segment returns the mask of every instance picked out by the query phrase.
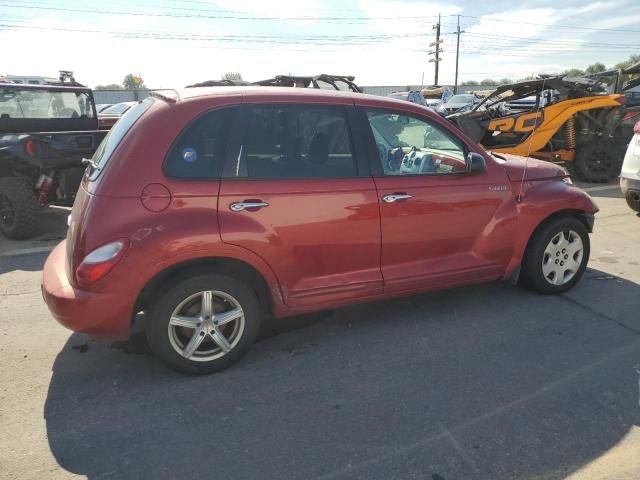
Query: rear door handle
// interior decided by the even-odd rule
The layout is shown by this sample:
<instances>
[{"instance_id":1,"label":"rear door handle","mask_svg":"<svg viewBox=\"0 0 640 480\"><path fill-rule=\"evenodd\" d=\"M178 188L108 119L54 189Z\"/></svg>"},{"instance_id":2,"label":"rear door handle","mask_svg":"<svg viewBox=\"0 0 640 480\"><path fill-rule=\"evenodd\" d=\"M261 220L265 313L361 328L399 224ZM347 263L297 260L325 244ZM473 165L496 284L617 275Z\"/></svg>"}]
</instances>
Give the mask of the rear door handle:
<instances>
[{"instance_id":1,"label":"rear door handle","mask_svg":"<svg viewBox=\"0 0 640 480\"><path fill-rule=\"evenodd\" d=\"M407 194L403 193L396 193L382 197L382 200L387 203L391 203L399 201L403 201L412 198L412 195Z\"/></svg>"},{"instance_id":2,"label":"rear door handle","mask_svg":"<svg viewBox=\"0 0 640 480\"><path fill-rule=\"evenodd\" d=\"M236 202L230 204L229 208L235 212L239 212L248 209L258 209L269 206L269 203L263 202Z\"/></svg>"}]
</instances>

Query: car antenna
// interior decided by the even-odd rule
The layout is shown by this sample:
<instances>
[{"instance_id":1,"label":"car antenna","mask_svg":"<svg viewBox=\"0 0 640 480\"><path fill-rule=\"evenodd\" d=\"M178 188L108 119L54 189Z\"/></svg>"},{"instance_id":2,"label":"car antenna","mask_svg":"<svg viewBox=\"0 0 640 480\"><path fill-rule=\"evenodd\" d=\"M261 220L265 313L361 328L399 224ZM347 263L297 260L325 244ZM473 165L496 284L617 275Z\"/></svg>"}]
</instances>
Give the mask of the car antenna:
<instances>
[{"instance_id":1,"label":"car antenna","mask_svg":"<svg viewBox=\"0 0 640 480\"><path fill-rule=\"evenodd\" d=\"M525 158L525 163L524 167L519 191L516 197L516 202L521 203L523 195L525 178L528 165L528 160L530 153L535 132L539 123L538 120L539 116L536 116L534 126L531 132L528 144L527 154ZM542 77L542 86L539 98L536 107L536 113L539 113L542 99L543 98L542 93L544 90L546 79L546 77Z\"/></svg>"}]
</instances>

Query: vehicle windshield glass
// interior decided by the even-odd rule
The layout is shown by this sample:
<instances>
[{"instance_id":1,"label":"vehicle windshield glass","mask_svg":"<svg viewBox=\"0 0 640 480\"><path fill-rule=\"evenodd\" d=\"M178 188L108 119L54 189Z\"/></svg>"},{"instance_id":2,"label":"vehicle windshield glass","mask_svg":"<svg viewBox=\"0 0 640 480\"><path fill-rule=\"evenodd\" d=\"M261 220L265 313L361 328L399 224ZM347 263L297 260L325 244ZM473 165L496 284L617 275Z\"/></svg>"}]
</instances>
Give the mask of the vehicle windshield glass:
<instances>
[{"instance_id":1,"label":"vehicle windshield glass","mask_svg":"<svg viewBox=\"0 0 640 480\"><path fill-rule=\"evenodd\" d=\"M21 90L13 87L0 89L0 117L5 118L40 119L79 118L94 118L95 114L92 100L88 92L69 92L28 89Z\"/></svg>"},{"instance_id":2,"label":"vehicle windshield glass","mask_svg":"<svg viewBox=\"0 0 640 480\"><path fill-rule=\"evenodd\" d=\"M447 103L456 105L462 105L470 103L472 103L473 99L473 95L469 95L463 94L465 95L455 95L450 98Z\"/></svg>"},{"instance_id":3,"label":"vehicle windshield glass","mask_svg":"<svg viewBox=\"0 0 640 480\"><path fill-rule=\"evenodd\" d=\"M104 109L101 113L108 114L120 114L124 112L129 108L131 107L131 105L126 103L121 103L110 106Z\"/></svg>"},{"instance_id":4,"label":"vehicle windshield glass","mask_svg":"<svg viewBox=\"0 0 640 480\"><path fill-rule=\"evenodd\" d=\"M93 166L88 178L91 181L95 180L106 166L109 160L116 148L133 125L152 104L154 100L152 98L148 98L129 109L113 127L102 141L92 158Z\"/></svg>"},{"instance_id":5,"label":"vehicle windshield glass","mask_svg":"<svg viewBox=\"0 0 640 480\"><path fill-rule=\"evenodd\" d=\"M413 117L385 112L372 111L367 113L376 143L384 144L389 149L401 147L415 147L424 150L460 151L460 147L454 140L441 129L427 124L423 121Z\"/></svg>"}]
</instances>

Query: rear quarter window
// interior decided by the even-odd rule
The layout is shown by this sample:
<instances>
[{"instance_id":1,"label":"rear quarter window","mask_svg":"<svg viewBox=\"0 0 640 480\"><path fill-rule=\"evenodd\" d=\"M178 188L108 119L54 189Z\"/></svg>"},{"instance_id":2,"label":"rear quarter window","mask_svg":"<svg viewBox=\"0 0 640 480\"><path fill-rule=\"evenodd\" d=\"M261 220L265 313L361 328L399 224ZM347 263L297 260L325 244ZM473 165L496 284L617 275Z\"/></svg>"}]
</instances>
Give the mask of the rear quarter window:
<instances>
[{"instance_id":1,"label":"rear quarter window","mask_svg":"<svg viewBox=\"0 0 640 480\"><path fill-rule=\"evenodd\" d=\"M95 167L89 176L90 181L95 180L106 167L113 153L127 133L135 123L153 103L154 99L148 98L129 109L115 124L103 140L94 154L92 159Z\"/></svg>"},{"instance_id":2,"label":"rear quarter window","mask_svg":"<svg viewBox=\"0 0 640 480\"><path fill-rule=\"evenodd\" d=\"M208 179L219 178L221 173L229 131L238 108L234 106L212 110L196 118L179 134L168 153L165 162L165 174L170 177L181 179Z\"/></svg>"}]
</instances>

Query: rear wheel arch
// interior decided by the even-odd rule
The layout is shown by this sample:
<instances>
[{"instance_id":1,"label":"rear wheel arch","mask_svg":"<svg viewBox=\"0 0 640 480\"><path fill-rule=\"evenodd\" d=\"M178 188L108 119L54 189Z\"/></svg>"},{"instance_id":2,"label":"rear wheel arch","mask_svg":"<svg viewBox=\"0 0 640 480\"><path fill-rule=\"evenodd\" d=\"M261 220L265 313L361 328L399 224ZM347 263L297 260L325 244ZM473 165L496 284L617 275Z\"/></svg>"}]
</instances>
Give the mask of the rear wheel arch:
<instances>
[{"instance_id":1,"label":"rear wheel arch","mask_svg":"<svg viewBox=\"0 0 640 480\"><path fill-rule=\"evenodd\" d=\"M231 257L200 257L172 265L159 272L150 279L140 292L136 300L132 317L135 318L136 313L145 310L153 300L168 284L169 280L175 281L207 273L219 273L234 277L246 284L254 290L258 298L260 306L265 314L269 316L273 314L273 300L270 288L264 276L254 267L248 263Z\"/></svg>"}]
</instances>

